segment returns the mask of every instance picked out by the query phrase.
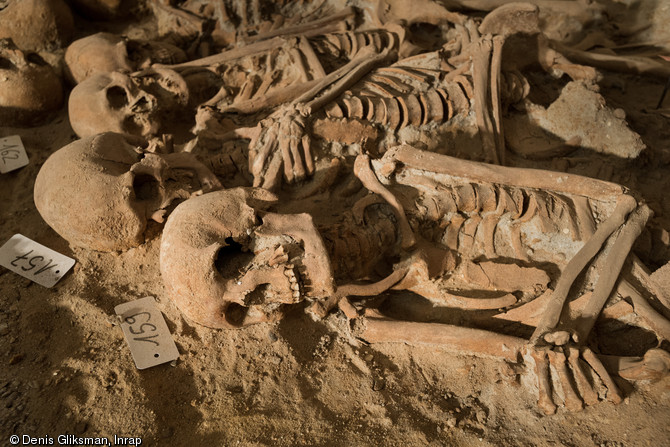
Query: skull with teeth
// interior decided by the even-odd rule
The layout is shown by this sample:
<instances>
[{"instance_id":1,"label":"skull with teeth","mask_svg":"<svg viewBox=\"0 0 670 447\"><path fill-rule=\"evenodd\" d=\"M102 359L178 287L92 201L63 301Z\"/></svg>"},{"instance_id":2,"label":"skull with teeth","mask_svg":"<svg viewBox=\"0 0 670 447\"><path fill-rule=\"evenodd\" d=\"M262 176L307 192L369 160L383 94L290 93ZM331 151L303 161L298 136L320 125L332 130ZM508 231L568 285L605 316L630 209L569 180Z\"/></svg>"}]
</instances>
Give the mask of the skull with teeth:
<instances>
[{"instance_id":1,"label":"skull with teeth","mask_svg":"<svg viewBox=\"0 0 670 447\"><path fill-rule=\"evenodd\" d=\"M31 125L43 119L61 106L63 99L62 85L60 80L52 68L35 53L25 53L17 48L10 39L0 39L0 121L5 125Z\"/></svg>"},{"instance_id":2,"label":"skull with teeth","mask_svg":"<svg viewBox=\"0 0 670 447\"><path fill-rule=\"evenodd\" d=\"M79 84L72 91L68 105L70 121L75 132L82 138L108 131L146 137L156 135L161 129L163 123L181 113L189 102L188 88L183 78L173 70L162 68L150 68L130 75L118 72L103 73L95 74Z\"/></svg>"},{"instance_id":3,"label":"skull with teeth","mask_svg":"<svg viewBox=\"0 0 670 447\"><path fill-rule=\"evenodd\" d=\"M187 172L183 172L170 163L170 156L183 154L170 154L162 155L143 151L146 141L112 133L103 134L75 141L52 154L43 165L35 180L34 199L37 209L49 226L72 244L98 251L121 251L144 243L148 220L162 222L166 211L175 200L188 198L201 185Z\"/></svg>"},{"instance_id":4,"label":"skull with teeth","mask_svg":"<svg viewBox=\"0 0 670 447\"><path fill-rule=\"evenodd\" d=\"M81 82L93 74L118 71L125 72L131 72L150 67L153 63L170 64L176 64L186 60L186 55L181 49L166 43L152 41L132 40L113 34L101 32L75 41L68 48L65 54L65 62L68 74L75 84Z\"/></svg>"},{"instance_id":5,"label":"skull with teeth","mask_svg":"<svg viewBox=\"0 0 670 447\"><path fill-rule=\"evenodd\" d=\"M196 322L209 327L222 328L233 328L278 318L285 305L297 303L308 297L327 296L335 291L332 270L325 246L310 217L306 214L286 215L271 213L267 211L277 199L271 192L255 188L236 188L212 193L186 200L176 208L166 223L161 242L160 266L167 293L185 315Z\"/></svg>"}]
</instances>

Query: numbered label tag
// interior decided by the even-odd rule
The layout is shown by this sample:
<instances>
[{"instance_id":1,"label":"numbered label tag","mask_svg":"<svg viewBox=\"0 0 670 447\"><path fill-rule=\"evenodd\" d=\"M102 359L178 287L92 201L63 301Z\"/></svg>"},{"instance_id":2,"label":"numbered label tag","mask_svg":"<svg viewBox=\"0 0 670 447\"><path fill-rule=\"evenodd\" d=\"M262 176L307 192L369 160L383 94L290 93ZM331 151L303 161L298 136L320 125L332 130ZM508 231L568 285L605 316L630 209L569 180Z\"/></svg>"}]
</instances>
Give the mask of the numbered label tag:
<instances>
[{"instance_id":1,"label":"numbered label tag","mask_svg":"<svg viewBox=\"0 0 670 447\"><path fill-rule=\"evenodd\" d=\"M116 314L120 316L122 320L121 326L136 366L140 370L178 359L179 353L163 317L153 297L146 297L132 302L121 304L115 307Z\"/></svg>"},{"instance_id":2,"label":"numbered label tag","mask_svg":"<svg viewBox=\"0 0 670 447\"><path fill-rule=\"evenodd\" d=\"M0 173L3 174L17 169L27 165L29 160L22 142L18 135L0 138Z\"/></svg>"},{"instance_id":3,"label":"numbered label tag","mask_svg":"<svg viewBox=\"0 0 670 447\"><path fill-rule=\"evenodd\" d=\"M75 260L52 250L20 234L16 234L0 248L0 265L47 288L54 286L75 264Z\"/></svg>"}]
</instances>

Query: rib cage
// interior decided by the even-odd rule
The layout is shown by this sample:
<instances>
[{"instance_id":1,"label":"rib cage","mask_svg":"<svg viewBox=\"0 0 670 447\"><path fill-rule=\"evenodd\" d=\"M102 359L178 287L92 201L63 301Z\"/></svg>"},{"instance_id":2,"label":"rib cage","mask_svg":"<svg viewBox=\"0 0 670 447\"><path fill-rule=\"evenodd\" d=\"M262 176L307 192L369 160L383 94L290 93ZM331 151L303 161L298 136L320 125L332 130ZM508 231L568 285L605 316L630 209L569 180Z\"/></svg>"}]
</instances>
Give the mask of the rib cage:
<instances>
[{"instance_id":1,"label":"rib cage","mask_svg":"<svg viewBox=\"0 0 670 447\"><path fill-rule=\"evenodd\" d=\"M410 125L419 126L434 122L442 123L452 119L455 115L469 112L469 101L457 86L448 86L444 88L432 89L419 93L410 93L400 96L387 97L373 96L354 96L346 95L330 104L326 109L326 116L330 118L352 118L364 120L374 123L388 126L393 130L398 130Z\"/></svg>"},{"instance_id":2,"label":"rib cage","mask_svg":"<svg viewBox=\"0 0 670 447\"><path fill-rule=\"evenodd\" d=\"M314 46L314 49L317 54L349 59L356 54L359 49L371 45L378 52L395 47L398 41L397 37L391 32L384 30L371 30L371 31L337 33L330 33L325 35L310 39L310 43Z\"/></svg>"},{"instance_id":3,"label":"rib cage","mask_svg":"<svg viewBox=\"0 0 670 447\"><path fill-rule=\"evenodd\" d=\"M527 189L512 186L476 183L464 183L449 187L435 183L425 178L414 177L412 181L421 182L419 188L423 193L415 200L416 208L415 220L427 234L432 234L433 240L459 253L462 257L472 259L483 257L490 259L502 257L527 261L560 263L571 258L581 247L595 225L589 199L580 196L574 197L553 192ZM560 247L560 253L556 253L556 247Z\"/></svg>"},{"instance_id":4,"label":"rib cage","mask_svg":"<svg viewBox=\"0 0 670 447\"><path fill-rule=\"evenodd\" d=\"M360 225L352 220L350 215L347 220L334 226L329 226L318 229L322 235L332 262L336 279L343 280L351 280L362 279L370 275L374 267L381 261L388 258L387 254L393 253L397 239L395 219L391 211L385 207L376 206L368 208L366 215L366 225Z\"/></svg>"}]
</instances>

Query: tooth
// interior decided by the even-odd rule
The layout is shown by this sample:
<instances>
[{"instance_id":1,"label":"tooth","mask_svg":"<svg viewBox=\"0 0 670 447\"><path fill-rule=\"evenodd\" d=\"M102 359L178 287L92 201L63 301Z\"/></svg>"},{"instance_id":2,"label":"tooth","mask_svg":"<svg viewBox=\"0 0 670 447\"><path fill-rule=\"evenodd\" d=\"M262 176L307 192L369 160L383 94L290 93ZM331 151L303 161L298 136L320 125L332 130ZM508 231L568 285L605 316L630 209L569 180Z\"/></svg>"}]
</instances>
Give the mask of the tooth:
<instances>
[{"instance_id":1,"label":"tooth","mask_svg":"<svg viewBox=\"0 0 670 447\"><path fill-rule=\"evenodd\" d=\"M297 299L300 298L300 292L298 291L294 291L293 296L293 297Z\"/></svg>"},{"instance_id":2,"label":"tooth","mask_svg":"<svg viewBox=\"0 0 670 447\"><path fill-rule=\"evenodd\" d=\"M297 281L296 276L295 278L295 274L291 274L290 276L289 274L289 281L292 283L296 283ZM293 273L292 270L291 273Z\"/></svg>"},{"instance_id":3,"label":"tooth","mask_svg":"<svg viewBox=\"0 0 670 447\"><path fill-rule=\"evenodd\" d=\"M284 275L288 277L294 276L294 275L293 271L289 269L285 269L284 271Z\"/></svg>"},{"instance_id":4,"label":"tooth","mask_svg":"<svg viewBox=\"0 0 670 447\"><path fill-rule=\"evenodd\" d=\"M291 289L295 291L299 291L299 285L296 283L292 283L291 285Z\"/></svg>"}]
</instances>

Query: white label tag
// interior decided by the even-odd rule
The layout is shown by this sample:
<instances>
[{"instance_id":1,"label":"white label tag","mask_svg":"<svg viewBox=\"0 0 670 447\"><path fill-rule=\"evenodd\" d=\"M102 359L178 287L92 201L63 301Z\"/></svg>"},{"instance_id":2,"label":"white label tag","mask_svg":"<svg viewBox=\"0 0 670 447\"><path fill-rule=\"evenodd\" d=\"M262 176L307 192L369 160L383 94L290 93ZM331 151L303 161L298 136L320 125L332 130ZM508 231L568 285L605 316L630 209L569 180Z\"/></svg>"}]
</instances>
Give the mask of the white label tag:
<instances>
[{"instance_id":1,"label":"white label tag","mask_svg":"<svg viewBox=\"0 0 670 447\"><path fill-rule=\"evenodd\" d=\"M0 248L0 265L47 288L54 286L75 264L75 260L52 250L20 234L16 234Z\"/></svg>"},{"instance_id":2,"label":"white label tag","mask_svg":"<svg viewBox=\"0 0 670 447\"><path fill-rule=\"evenodd\" d=\"M27 165L29 161L28 157L22 142L18 135L0 138L0 173L3 174L17 169Z\"/></svg>"},{"instance_id":3,"label":"white label tag","mask_svg":"<svg viewBox=\"0 0 670 447\"><path fill-rule=\"evenodd\" d=\"M121 326L137 369L144 369L178 359L179 353L163 317L153 297L146 297L135 301L121 304L115 307L116 314L120 316L122 320Z\"/></svg>"}]
</instances>

